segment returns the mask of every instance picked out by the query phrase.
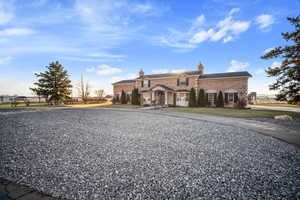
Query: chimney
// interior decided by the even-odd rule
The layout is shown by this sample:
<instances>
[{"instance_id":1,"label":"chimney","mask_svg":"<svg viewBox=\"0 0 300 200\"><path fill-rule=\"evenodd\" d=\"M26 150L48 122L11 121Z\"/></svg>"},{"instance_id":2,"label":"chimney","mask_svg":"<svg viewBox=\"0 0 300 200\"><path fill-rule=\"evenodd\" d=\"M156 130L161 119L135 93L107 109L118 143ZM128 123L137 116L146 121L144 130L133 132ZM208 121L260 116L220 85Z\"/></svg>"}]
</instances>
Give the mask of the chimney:
<instances>
[{"instance_id":1,"label":"chimney","mask_svg":"<svg viewBox=\"0 0 300 200\"><path fill-rule=\"evenodd\" d=\"M142 69L141 69L139 73L139 76L142 77L144 76L144 73Z\"/></svg>"},{"instance_id":2,"label":"chimney","mask_svg":"<svg viewBox=\"0 0 300 200\"><path fill-rule=\"evenodd\" d=\"M204 66L200 61L200 64L198 66L198 71L200 71L202 75L204 72Z\"/></svg>"}]
</instances>

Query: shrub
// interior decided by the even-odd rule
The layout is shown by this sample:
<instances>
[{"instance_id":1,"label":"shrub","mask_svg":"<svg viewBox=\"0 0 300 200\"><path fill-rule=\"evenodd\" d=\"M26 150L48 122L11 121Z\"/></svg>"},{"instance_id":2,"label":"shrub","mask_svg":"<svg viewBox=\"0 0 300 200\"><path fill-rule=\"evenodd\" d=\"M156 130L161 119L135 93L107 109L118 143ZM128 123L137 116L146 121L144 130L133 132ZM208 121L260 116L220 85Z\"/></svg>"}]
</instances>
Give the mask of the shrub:
<instances>
[{"instance_id":1,"label":"shrub","mask_svg":"<svg viewBox=\"0 0 300 200\"><path fill-rule=\"evenodd\" d=\"M127 103L126 94L124 91L125 90L122 90L121 97L121 104L126 104Z\"/></svg>"},{"instance_id":2,"label":"shrub","mask_svg":"<svg viewBox=\"0 0 300 200\"><path fill-rule=\"evenodd\" d=\"M116 104L117 103L117 99L118 98L114 97L112 99L112 104Z\"/></svg>"},{"instance_id":3,"label":"shrub","mask_svg":"<svg viewBox=\"0 0 300 200\"><path fill-rule=\"evenodd\" d=\"M120 101L119 95L117 95L116 98L116 103L119 103Z\"/></svg>"},{"instance_id":4,"label":"shrub","mask_svg":"<svg viewBox=\"0 0 300 200\"><path fill-rule=\"evenodd\" d=\"M197 102L196 101L196 93L194 88L191 88L191 91L189 95L189 107L195 107Z\"/></svg>"},{"instance_id":5,"label":"shrub","mask_svg":"<svg viewBox=\"0 0 300 200\"><path fill-rule=\"evenodd\" d=\"M18 102L14 101L11 102L11 107L17 107Z\"/></svg>"},{"instance_id":6,"label":"shrub","mask_svg":"<svg viewBox=\"0 0 300 200\"><path fill-rule=\"evenodd\" d=\"M222 91L220 91L218 95L217 104L216 102L216 107L224 107L224 100Z\"/></svg>"},{"instance_id":7,"label":"shrub","mask_svg":"<svg viewBox=\"0 0 300 200\"><path fill-rule=\"evenodd\" d=\"M242 97L238 99L235 105L235 108L242 109L243 109L247 106L247 102L246 98Z\"/></svg>"},{"instance_id":8,"label":"shrub","mask_svg":"<svg viewBox=\"0 0 300 200\"><path fill-rule=\"evenodd\" d=\"M204 89L200 89L199 91L197 105L200 107L205 107L206 105L205 93Z\"/></svg>"},{"instance_id":9,"label":"shrub","mask_svg":"<svg viewBox=\"0 0 300 200\"><path fill-rule=\"evenodd\" d=\"M131 103L134 105L140 105L140 94L138 93L138 89L136 88L135 87L132 91Z\"/></svg>"},{"instance_id":10,"label":"shrub","mask_svg":"<svg viewBox=\"0 0 300 200\"><path fill-rule=\"evenodd\" d=\"M30 101L29 100L25 100L24 102L27 107L31 106L30 105Z\"/></svg>"}]
</instances>

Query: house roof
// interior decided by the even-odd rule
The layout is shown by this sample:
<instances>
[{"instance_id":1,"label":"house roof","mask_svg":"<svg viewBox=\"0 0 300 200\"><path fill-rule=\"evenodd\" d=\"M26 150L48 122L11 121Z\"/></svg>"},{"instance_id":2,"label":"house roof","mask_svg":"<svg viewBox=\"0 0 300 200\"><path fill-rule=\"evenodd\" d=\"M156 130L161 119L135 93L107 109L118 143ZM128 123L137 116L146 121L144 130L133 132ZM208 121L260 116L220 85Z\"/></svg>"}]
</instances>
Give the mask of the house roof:
<instances>
[{"instance_id":1,"label":"house roof","mask_svg":"<svg viewBox=\"0 0 300 200\"><path fill-rule=\"evenodd\" d=\"M191 71L187 72L173 73L166 73L158 74L144 75L143 78L160 78L169 77L181 75L199 75L202 73L199 71ZM138 77L138 79L142 78L143 77Z\"/></svg>"},{"instance_id":2,"label":"house roof","mask_svg":"<svg viewBox=\"0 0 300 200\"><path fill-rule=\"evenodd\" d=\"M113 85L116 84L123 84L132 83L136 81L134 80L123 80L113 83Z\"/></svg>"},{"instance_id":3,"label":"house roof","mask_svg":"<svg viewBox=\"0 0 300 200\"><path fill-rule=\"evenodd\" d=\"M222 78L239 77L243 76L248 77L252 77L252 76L249 72L245 71L241 71L243 72L232 72L220 73L208 74L204 74L199 76L199 79L214 78Z\"/></svg>"},{"instance_id":4,"label":"house roof","mask_svg":"<svg viewBox=\"0 0 300 200\"><path fill-rule=\"evenodd\" d=\"M199 79L214 78L221 78L240 77L252 77L252 76L249 72L245 71L237 72L216 73L210 74L201 74L201 72L199 71L188 71L190 72L174 73L168 73L158 74L144 75L143 78L160 78L176 76L181 75L199 75ZM123 80L118 82L112 83L115 84L125 84L135 82L135 79L131 79L133 80ZM136 78L138 79L142 78L140 77Z\"/></svg>"}]
</instances>

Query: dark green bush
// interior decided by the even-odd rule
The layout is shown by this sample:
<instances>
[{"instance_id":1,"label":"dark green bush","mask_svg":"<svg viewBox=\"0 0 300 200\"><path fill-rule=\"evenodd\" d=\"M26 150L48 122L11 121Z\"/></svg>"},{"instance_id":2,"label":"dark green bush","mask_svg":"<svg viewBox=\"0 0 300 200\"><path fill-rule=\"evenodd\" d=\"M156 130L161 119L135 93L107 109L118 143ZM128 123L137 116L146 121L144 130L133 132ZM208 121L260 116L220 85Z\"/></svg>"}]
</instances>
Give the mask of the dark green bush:
<instances>
[{"instance_id":1,"label":"dark green bush","mask_svg":"<svg viewBox=\"0 0 300 200\"><path fill-rule=\"evenodd\" d=\"M216 107L224 107L224 100L222 91L220 91L218 95L217 104L216 102Z\"/></svg>"},{"instance_id":2,"label":"dark green bush","mask_svg":"<svg viewBox=\"0 0 300 200\"><path fill-rule=\"evenodd\" d=\"M200 107L205 107L206 105L205 93L204 89L200 89L198 94L197 105Z\"/></svg>"},{"instance_id":3,"label":"dark green bush","mask_svg":"<svg viewBox=\"0 0 300 200\"><path fill-rule=\"evenodd\" d=\"M189 96L189 107L195 107L197 105L196 98L196 93L194 88L191 88L191 90Z\"/></svg>"}]
</instances>

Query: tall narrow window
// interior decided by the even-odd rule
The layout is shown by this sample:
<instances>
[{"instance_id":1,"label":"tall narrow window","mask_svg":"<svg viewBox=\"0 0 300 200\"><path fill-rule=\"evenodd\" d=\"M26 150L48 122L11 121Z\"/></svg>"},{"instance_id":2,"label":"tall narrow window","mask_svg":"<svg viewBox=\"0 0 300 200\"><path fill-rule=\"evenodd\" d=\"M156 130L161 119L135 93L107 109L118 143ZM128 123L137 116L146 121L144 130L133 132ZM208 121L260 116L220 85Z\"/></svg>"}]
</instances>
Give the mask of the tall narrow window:
<instances>
[{"instance_id":1,"label":"tall narrow window","mask_svg":"<svg viewBox=\"0 0 300 200\"><path fill-rule=\"evenodd\" d=\"M146 87L150 87L150 80L144 80L143 82L143 86Z\"/></svg>"}]
</instances>

